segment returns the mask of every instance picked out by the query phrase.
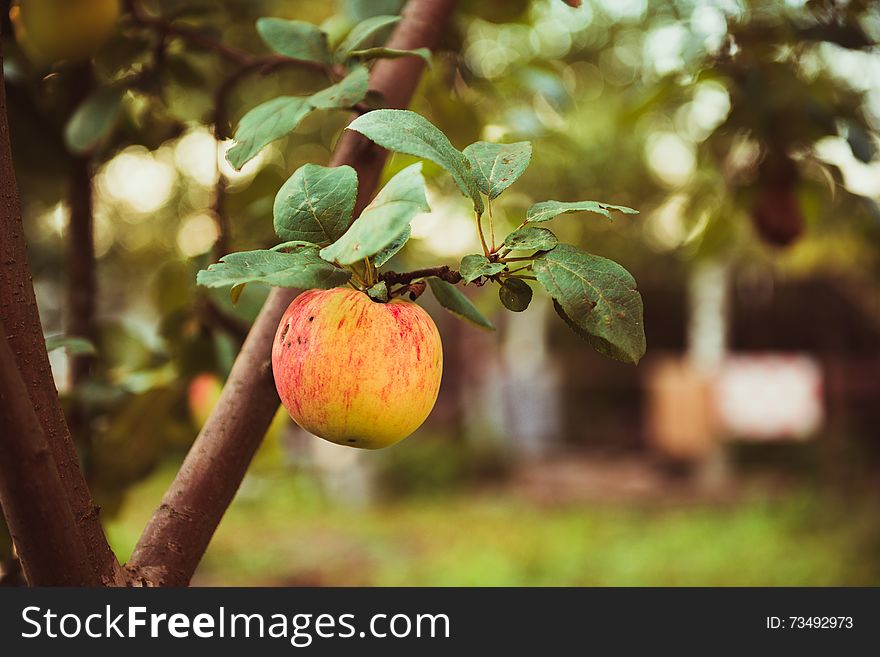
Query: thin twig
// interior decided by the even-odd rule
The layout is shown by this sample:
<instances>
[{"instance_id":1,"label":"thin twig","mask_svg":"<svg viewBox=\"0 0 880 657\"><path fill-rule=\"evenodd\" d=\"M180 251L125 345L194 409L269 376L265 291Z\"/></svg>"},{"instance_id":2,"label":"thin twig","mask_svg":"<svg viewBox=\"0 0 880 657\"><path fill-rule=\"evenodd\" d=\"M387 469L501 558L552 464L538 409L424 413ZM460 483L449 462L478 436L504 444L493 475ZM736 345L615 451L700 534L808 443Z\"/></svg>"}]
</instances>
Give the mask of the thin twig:
<instances>
[{"instance_id":1,"label":"thin twig","mask_svg":"<svg viewBox=\"0 0 880 657\"><path fill-rule=\"evenodd\" d=\"M128 0L126 4L131 18L136 25L154 31L162 37L177 37L196 47L213 52L236 64L268 68L292 64L322 72L328 72L328 67L317 62L296 59L279 55L256 56L246 51L224 43L194 28L151 15L144 11L138 0Z\"/></svg>"},{"instance_id":2,"label":"thin twig","mask_svg":"<svg viewBox=\"0 0 880 657\"><path fill-rule=\"evenodd\" d=\"M485 256L487 257L490 255L490 251L486 242L482 228L481 220L482 216L480 213L475 212L475 218L477 230L483 251Z\"/></svg>"},{"instance_id":3,"label":"thin twig","mask_svg":"<svg viewBox=\"0 0 880 657\"><path fill-rule=\"evenodd\" d=\"M452 269L448 266L444 265L439 267L429 268L400 273L389 271L381 273L379 278L389 285L406 285L417 279L432 277L436 277L452 284L456 284L462 281L462 277L458 271Z\"/></svg>"}]
</instances>

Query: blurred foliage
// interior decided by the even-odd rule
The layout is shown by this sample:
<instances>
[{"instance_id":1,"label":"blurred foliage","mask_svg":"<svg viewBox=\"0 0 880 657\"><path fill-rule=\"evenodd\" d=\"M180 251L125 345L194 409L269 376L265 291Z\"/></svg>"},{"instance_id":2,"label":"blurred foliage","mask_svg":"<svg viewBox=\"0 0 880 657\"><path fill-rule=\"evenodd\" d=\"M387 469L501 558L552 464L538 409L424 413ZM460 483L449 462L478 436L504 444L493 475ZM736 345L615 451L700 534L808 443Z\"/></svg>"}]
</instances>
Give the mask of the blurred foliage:
<instances>
[{"instance_id":1,"label":"blurred foliage","mask_svg":"<svg viewBox=\"0 0 880 657\"><path fill-rule=\"evenodd\" d=\"M528 206L552 188L560 201L596 197L640 209L639 218L619 217L613 227L595 218L557 223L561 238L607 254L645 280L681 283L691 265L704 257L765 264L780 276L831 271L876 297L880 278L877 140L880 127L880 8L870 0L765 2L757 0L591 0L576 10L557 0L465 2L412 105L457 142L533 140L534 157L518 188L493 207L499 226L514 229ZM211 262L217 233L215 191L221 180L231 249L266 248L273 240L271 213L274 194L291 172L306 162L326 164L346 117L340 112L307 117L294 135L270 145L239 174L227 165L212 131L227 138L245 111L279 93L304 93L321 87L318 73L289 67L245 76L231 91L225 117L214 127L216 94L231 68L219 55L172 38L160 52L156 33L124 17L116 34L93 61L93 102L108 122L98 132L68 128L82 72L70 66L36 67L6 35L3 44L12 139L35 280L47 336L61 333L64 313L66 197L71 145L88 151L94 173L98 303L97 357L91 378L72 391L66 384L66 354L58 349L51 359L66 403L86 416L76 435L89 477L108 517L121 507L126 489L155 470L164 459L177 460L199 430L186 402L190 381L207 372L225 379L240 342L236 327L250 324L268 290L249 285L235 305L224 292L197 290L194 273ZM838 563L839 538L823 535L816 553L804 554L798 512L751 506L733 515L709 513L692 526L672 517L654 524L668 561L662 577L638 579L649 570L620 571L614 582L710 583L676 569L673 556L718 534L731 542L727 557L733 564L780 563L789 571L757 574L747 581L766 583L850 583L858 578L818 566ZM628 513L621 531L604 516L561 512L522 545L536 572L512 572L461 545L430 573L406 572L410 583L431 582L458 558L469 557L458 581L468 582L491 566L482 583L564 582L588 563L600 582L604 557L620 564L649 562L637 538L644 518ZM148 12L184 23L244 52L268 54L254 27L259 16L315 21L338 43L354 23L368 16L399 11L403 0L292 3L280 0L148 0ZM475 249L470 213L448 177L426 162L435 213L414 225L414 240L390 264L395 269L452 262ZM432 506L405 508L395 522L416 542L419 527L470 522L500 531L538 518L461 499L449 513ZM477 457L462 453L434 472L429 466L436 443L425 442L425 453L387 477L392 490L409 491L457 479ZM321 530L321 512L280 506L248 509L278 531L290 536ZM204 567L207 574L231 543L228 529ZM263 567L270 554L239 566L243 582ZM777 520L787 532L751 548ZM376 544L379 561L394 563L394 547ZM413 160L394 156L386 180ZM378 575L381 582L405 582L403 570ZM234 506L230 529L241 519L246 499ZM266 541L260 542L285 551L291 538ZM758 548L780 559L753 560ZM744 583L728 572L717 581ZM767 244L795 244L782 252ZM256 535L251 525L237 536Z\"/></svg>"}]
</instances>

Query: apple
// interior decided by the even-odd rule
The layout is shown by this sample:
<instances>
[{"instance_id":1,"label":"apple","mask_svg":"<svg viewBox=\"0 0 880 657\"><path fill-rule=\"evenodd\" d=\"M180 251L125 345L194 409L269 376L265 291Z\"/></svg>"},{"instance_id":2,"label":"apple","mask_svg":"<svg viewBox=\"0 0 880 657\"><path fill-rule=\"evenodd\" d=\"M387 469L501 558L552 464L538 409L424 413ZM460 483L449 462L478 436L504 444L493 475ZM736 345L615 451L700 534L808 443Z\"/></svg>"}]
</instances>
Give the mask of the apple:
<instances>
[{"instance_id":1,"label":"apple","mask_svg":"<svg viewBox=\"0 0 880 657\"><path fill-rule=\"evenodd\" d=\"M439 333L431 317L417 304L397 298L385 303L374 301L361 291L345 288L310 290L298 296L285 311L277 330L272 352L272 364L276 388L283 404L294 421L307 431L336 444L369 449L387 447L407 437L424 422L436 402L442 374L442 347Z\"/></svg>"},{"instance_id":2,"label":"apple","mask_svg":"<svg viewBox=\"0 0 880 657\"><path fill-rule=\"evenodd\" d=\"M202 428L220 397L222 389L222 381L213 373L204 372L193 378L188 387L188 405L191 416L196 426Z\"/></svg>"},{"instance_id":3,"label":"apple","mask_svg":"<svg viewBox=\"0 0 880 657\"><path fill-rule=\"evenodd\" d=\"M190 415L197 427L201 429L207 421L214 407L220 399L223 383L217 375L211 372L203 372L194 377L190 382L187 392L187 399ZM254 458L254 466L259 467L273 467L283 462L284 458L282 446L282 437L289 420L284 410L279 408L273 418L259 449Z\"/></svg>"},{"instance_id":4,"label":"apple","mask_svg":"<svg viewBox=\"0 0 880 657\"><path fill-rule=\"evenodd\" d=\"M64 60L83 60L91 57L110 36L119 18L120 0L21 0L10 9L10 15L16 39L30 59L39 64L48 64Z\"/></svg>"}]
</instances>

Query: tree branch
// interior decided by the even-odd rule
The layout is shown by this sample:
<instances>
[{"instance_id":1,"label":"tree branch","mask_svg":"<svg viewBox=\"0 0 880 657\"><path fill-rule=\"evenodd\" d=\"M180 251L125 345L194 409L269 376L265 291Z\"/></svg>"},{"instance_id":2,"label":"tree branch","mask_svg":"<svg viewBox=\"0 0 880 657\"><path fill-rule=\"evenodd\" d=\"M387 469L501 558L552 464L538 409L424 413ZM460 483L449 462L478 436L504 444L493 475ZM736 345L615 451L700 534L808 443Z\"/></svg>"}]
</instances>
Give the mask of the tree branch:
<instances>
[{"instance_id":1,"label":"tree branch","mask_svg":"<svg viewBox=\"0 0 880 657\"><path fill-rule=\"evenodd\" d=\"M278 288L271 292L237 358L219 401L186 458L178 474L144 532L128 564L133 576L156 584L181 586L188 583L226 509L231 502L251 460L279 404L271 370L271 347L280 317L297 294L294 290ZM388 43L388 47L404 49L436 46L455 7L455 0L411 0L406 6L403 17ZM357 133L348 130L343 135L332 159L332 165L349 164L357 170L360 183L357 211L363 208L374 192L388 153ZM425 64L418 57L379 61L373 69L370 87L381 94L387 107L402 108L409 104Z\"/></svg>"},{"instance_id":2,"label":"tree branch","mask_svg":"<svg viewBox=\"0 0 880 657\"><path fill-rule=\"evenodd\" d=\"M97 295L95 268L92 168L89 156L72 154L67 194L70 215L66 233L67 243L67 293L65 334L94 340L95 336L95 302ZM91 63L79 64L72 72L68 84L68 98L69 112L73 114L95 86ZM70 372L70 384L74 387L88 377L94 357L89 354L71 357Z\"/></svg>"},{"instance_id":3,"label":"tree branch","mask_svg":"<svg viewBox=\"0 0 880 657\"><path fill-rule=\"evenodd\" d=\"M434 276L452 284L457 284L463 280L459 272L445 265L440 267L429 268L400 273L389 271L384 272L380 274L380 280L385 281L389 285L393 285L397 284L406 285L417 279Z\"/></svg>"},{"instance_id":4,"label":"tree branch","mask_svg":"<svg viewBox=\"0 0 880 657\"><path fill-rule=\"evenodd\" d=\"M130 17L136 25L154 31L162 38L173 37L180 38L195 47L213 52L233 63L267 69L288 65L294 65L323 72L328 71L327 67L319 63L277 55L257 56L224 43L194 28L169 21L163 18L150 15L144 11L138 0L127 0L126 4Z\"/></svg>"},{"instance_id":5,"label":"tree branch","mask_svg":"<svg viewBox=\"0 0 880 657\"><path fill-rule=\"evenodd\" d=\"M6 335L0 327L0 426L4 427L0 441L0 503L29 584L36 586L96 586L102 584L88 557L54 460Z\"/></svg>"},{"instance_id":6,"label":"tree branch","mask_svg":"<svg viewBox=\"0 0 880 657\"><path fill-rule=\"evenodd\" d=\"M55 388L28 265L27 249L24 238L20 204L13 166L6 109L5 82L2 72L2 55L0 55L0 319L20 373L50 449L71 509L95 571L104 582L120 582L118 564L106 540L99 518L99 510L91 499ZM63 505L65 499L57 499L56 504Z\"/></svg>"}]
</instances>

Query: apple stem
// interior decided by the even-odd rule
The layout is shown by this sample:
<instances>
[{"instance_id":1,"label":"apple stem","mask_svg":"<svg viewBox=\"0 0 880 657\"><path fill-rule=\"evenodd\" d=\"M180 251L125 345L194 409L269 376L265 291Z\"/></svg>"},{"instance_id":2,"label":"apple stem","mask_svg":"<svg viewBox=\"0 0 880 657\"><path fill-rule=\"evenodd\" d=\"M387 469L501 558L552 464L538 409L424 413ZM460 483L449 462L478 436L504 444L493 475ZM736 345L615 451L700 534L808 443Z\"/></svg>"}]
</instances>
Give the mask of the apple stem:
<instances>
[{"instance_id":1,"label":"apple stem","mask_svg":"<svg viewBox=\"0 0 880 657\"><path fill-rule=\"evenodd\" d=\"M487 244L482 228L481 220L482 216L481 214L475 212L475 217L477 229L484 254L487 258L490 254L490 251Z\"/></svg>"}]
</instances>

